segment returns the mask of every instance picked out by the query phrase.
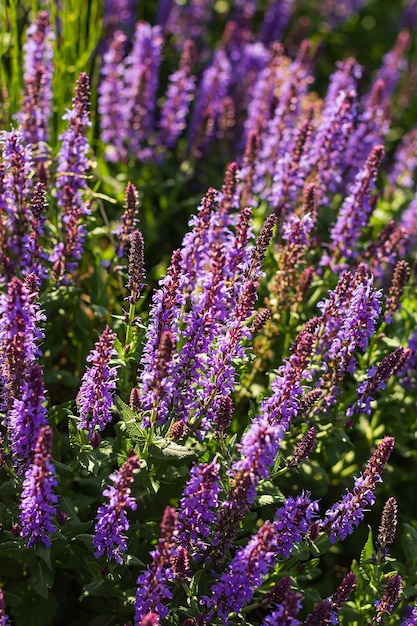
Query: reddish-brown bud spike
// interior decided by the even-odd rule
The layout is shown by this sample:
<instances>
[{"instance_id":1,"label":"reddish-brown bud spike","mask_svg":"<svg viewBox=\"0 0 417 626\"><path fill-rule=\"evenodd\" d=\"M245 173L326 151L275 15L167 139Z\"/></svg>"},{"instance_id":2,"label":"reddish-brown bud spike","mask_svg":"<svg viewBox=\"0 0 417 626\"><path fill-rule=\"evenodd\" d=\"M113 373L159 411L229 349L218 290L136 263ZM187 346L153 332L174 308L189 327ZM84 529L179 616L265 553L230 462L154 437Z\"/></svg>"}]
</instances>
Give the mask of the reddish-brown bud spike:
<instances>
[{"instance_id":1,"label":"reddish-brown bud spike","mask_svg":"<svg viewBox=\"0 0 417 626\"><path fill-rule=\"evenodd\" d=\"M264 327L268 321L271 317L271 313L269 309L264 309L258 312L256 316L251 325L250 330L251 335L254 335L260 332Z\"/></svg>"},{"instance_id":2,"label":"reddish-brown bud spike","mask_svg":"<svg viewBox=\"0 0 417 626\"><path fill-rule=\"evenodd\" d=\"M302 439L297 445L294 450L293 458L289 464L289 467L294 468L298 467L302 461L307 459L312 451L313 451L316 444L316 436L317 432L315 427L313 425L307 432Z\"/></svg>"},{"instance_id":3,"label":"reddish-brown bud spike","mask_svg":"<svg viewBox=\"0 0 417 626\"><path fill-rule=\"evenodd\" d=\"M135 387L131 390L129 402L130 407L133 411L138 412L140 411L141 404L140 397L140 390L136 387Z\"/></svg>"},{"instance_id":4,"label":"reddish-brown bud spike","mask_svg":"<svg viewBox=\"0 0 417 626\"><path fill-rule=\"evenodd\" d=\"M172 440L177 441L181 439L186 435L187 431L187 424L183 421L185 420L178 420L172 424L169 434L169 436Z\"/></svg>"},{"instance_id":5,"label":"reddish-brown bud spike","mask_svg":"<svg viewBox=\"0 0 417 626\"><path fill-rule=\"evenodd\" d=\"M381 520L376 543L379 551L384 554L388 553L387 546L393 543L395 536L397 525L398 504L395 498L391 497L386 502L383 509Z\"/></svg>"}]
</instances>

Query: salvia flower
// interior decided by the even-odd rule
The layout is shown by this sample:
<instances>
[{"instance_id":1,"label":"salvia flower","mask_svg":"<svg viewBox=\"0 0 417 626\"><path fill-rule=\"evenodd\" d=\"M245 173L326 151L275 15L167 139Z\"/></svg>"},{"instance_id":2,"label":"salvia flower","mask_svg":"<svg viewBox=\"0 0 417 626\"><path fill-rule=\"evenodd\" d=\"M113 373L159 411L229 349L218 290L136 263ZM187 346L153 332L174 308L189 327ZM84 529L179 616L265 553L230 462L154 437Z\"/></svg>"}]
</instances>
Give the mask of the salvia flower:
<instances>
[{"instance_id":1,"label":"salvia flower","mask_svg":"<svg viewBox=\"0 0 417 626\"><path fill-rule=\"evenodd\" d=\"M336 542L337 538L344 540L364 518L364 514L367 509L375 503L375 490L377 482L383 482L380 475L388 461L394 447L394 438L386 436L379 445L370 459L367 464L363 475L354 479L355 485L354 490L346 494L341 501L335 504L326 512L322 528L328 532L332 543Z\"/></svg>"},{"instance_id":2,"label":"salvia flower","mask_svg":"<svg viewBox=\"0 0 417 626\"><path fill-rule=\"evenodd\" d=\"M144 263L144 242L142 233L138 229L132 232L130 239L130 248L128 272L128 280L127 287L130 292L130 296L127 298L130 304L136 304L138 301L144 285L143 281L145 276Z\"/></svg>"},{"instance_id":3,"label":"salvia flower","mask_svg":"<svg viewBox=\"0 0 417 626\"><path fill-rule=\"evenodd\" d=\"M397 603L403 587L403 582L402 577L398 574L394 574L388 581L380 600L376 602L375 614L372 620L372 625L377 624L381 624L385 621L385 617L391 614Z\"/></svg>"},{"instance_id":4,"label":"salvia flower","mask_svg":"<svg viewBox=\"0 0 417 626\"><path fill-rule=\"evenodd\" d=\"M331 241L330 248L332 268L339 269L344 266L341 259L349 260L357 258L358 239L363 229L367 224L374 207L372 200L371 193L375 185L376 176L383 157L384 150L382 146L377 146L373 150L362 169L357 175L348 195L345 199L341 208L336 222L331 231ZM322 264L329 263L329 258L324 254Z\"/></svg>"},{"instance_id":5,"label":"salvia flower","mask_svg":"<svg viewBox=\"0 0 417 626\"><path fill-rule=\"evenodd\" d=\"M190 553L195 553L205 546L208 540L211 525L217 520L220 488L220 464L215 460L207 464L194 465L190 471L191 476L184 488L178 511L179 540L182 545L187 547Z\"/></svg>"},{"instance_id":6,"label":"salvia flower","mask_svg":"<svg viewBox=\"0 0 417 626\"><path fill-rule=\"evenodd\" d=\"M285 577L278 582L272 591L268 593L265 600L270 604L276 607L265 619L262 623L262 626L297 626L300 622L296 617L302 607L302 598L301 594L291 589L291 581L289 577Z\"/></svg>"},{"instance_id":7,"label":"salvia flower","mask_svg":"<svg viewBox=\"0 0 417 626\"><path fill-rule=\"evenodd\" d=\"M88 429L89 437L92 437L97 428L100 432L111 419L111 410L117 379L118 366L110 366L110 360L118 354L114 346L116 334L107 326L96 343L94 348L86 358L87 363L92 363L83 375L81 386L77 395L77 405L80 417L78 428Z\"/></svg>"},{"instance_id":8,"label":"salvia flower","mask_svg":"<svg viewBox=\"0 0 417 626\"><path fill-rule=\"evenodd\" d=\"M307 459L311 452L314 448L316 444L316 438L317 430L313 425L306 433L298 444L294 450L293 458L291 460L289 466L292 468L298 467L298 466L302 461Z\"/></svg>"},{"instance_id":9,"label":"salvia flower","mask_svg":"<svg viewBox=\"0 0 417 626\"><path fill-rule=\"evenodd\" d=\"M42 368L38 365L32 365L26 369L24 378L21 384L21 390L18 398L13 398L13 402L8 415L8 435L12 456L13 464L19 475L26 470L32 459L36 443L41 427L47 423L47 410L44 405L45 397Z\"/></svg>"},{"instance_id":10,"label":"salvia flower","mask_svg":"<svg viewBox=\"0 0 417 626\"><path fill-rule=\"evenodd\" d=\"M325 626L328 624L339 624L338 613L344 603L348 600L356 585L356 576L351 572L344 577L334 594L317 605L311 614L306 619L303 623L303 626Z\"/></svg>"},{"instance_id":11,"label":"salvia flower","mask_svg":"<svg viewBox=\"0 0 417 626\"><path fill-rule=\"evenodd\" d=\"M9 257L10 267L14 270L13 275L17 272L16 266L21 270L27 270L31 263L30 253L31 215L29 210L32 185L33 166L32 147L25 142L22 129L7 131L0 131L0 146L3 145L2 182L0 194L0 201L2 212L4 211L2 218L7 234L3 243L1 253Z\"/></svg>"},{"instance_id":12,"label":"salvia flower","mask_svg":"<svg viewBox=\"0 0 417 626\"><path fill-rule=\"evenodd\" d=\"M119 470L110 475L113 485L107 487L102 493L109 501L98 508L96 519L94 540L95 556L99 557L104 555L109 559L114 559L118 564L122 563L122 552L127 551L127 538L125 534L129 528L129 522L126 513L127 509L136 510L137 505L135 499L131 494L131 484L134 479L134 473L139 467L139 459L135 454L127 459Z\"/></svg>"},{"instance_id":13,"label":"salvia flower","mask_svg":"<svg viewBox=\"0 0 417 626\"><path fill-rule=\"evenodd\" d=\"M137 229L139 222L138 210L139 206L139 195L136 186L129 182L125 191L125 199L124 212L121 218L121 227L117 231L117 254L118 258L122 258L126 255L131 239L132 233Z\"/></svg>"},{"instance_id":14,"label":"salvia flower","mask_svg":"<svg viewBox=\"0 0 417 626\"><path fill-rule=\"evenodd\" d=\"M30 367L34 365L41 355L40 346L44 336L43 332L36 324L45 319L36 300L36 293L30 293L27 284L15 276L8 285L6 293L0 295L0 377L3 388L3 396L2 400L6 409L13 403L13 399L20 397L23 382Z\"/></svg>"},{"instance_id":15,"label":"salvia flower","mask_svg":"<svg viewBox=\"0 0 417 626\"><path fill-rule=\"evenodd\" d=\"M397 519L398 505L395 498L391 497L386 502L383 509L380 526L378 532L376 543L379 552L384 555L388 554L389 549L386 547L394 542L397 525Z\"/></svg>"},{"instance_id":16,"label":"salvia flower","mask_svg":"<svg viewBox=\"0 0 417 626\"><path fill-rule=\"evenodd\" d=\"M353 405L348 408L346 414L349 416L361 411L366 412L369 416L371 413L371 408L370 404L373 399L372 395L381 389L385 389L387 380L397 371L401 369L404 364L409 358L411 354L411 350L400 346L385 357L378 366L372 366L367 372L367 379L357 388L358 399Z\"/></svg>"},{"instance_id":17,"label":"salvia flower","mask_svg":"<svg viewBox=\"0 0 417 626\"><path fill-rule=\"evenodd\" d=\"M317 503L311 501L309 492L295 498L288 497L283 507L278 509L273 522L267 520L247 545L239 549L227 569L218 582L213 585L211 596L204 600L209 608L213 608L213 612L219 616L223 624L227 624L229 613L236 613L251 600L255 589L259 587L263 578L274 566L278 560L288 558L295 544L301 540L308 529L315 514Z\"/></svg>"},{"instance_id":18,"label":"salvia flower","mask_svg":"<svg viewBox=\"0 0 417 626\"><path fill-rule=\"evenodd\" d=\"M163 103L160 116L158 142L162 145L172 150L178 138L182 133L186 127L186 120L189 110L191 102L194 97L196 78L191 72L194 53L193 41L189 40L184 43L184 48L182 53L179 68L169 78L169 82L164 103Z\"/></svg>"},{"instance_id":19,"label":"salvia flower","mask_svg":"<svg viewBox=\"0 0 417 626\"><path fill-rule=\"evenodd\" d=\"M399 260L395 265L387 299L384 319L387 323L391 322L393 314L401 308L401 300L406 282L409 276L410 272L409 264L403 260Z\"/></svg>"},{"instance_id":20,"label":"salvia flower","mask_svg":"<svg viewBox=\"0 0 417 626\"><path fill-rule=\"evenodd\" d=\"M20 513L21 533L22 537L27 538L27 546L32 547L41 541L47 548L52 544L48 534L56 531L53 523L53 519L56 513L58 497L54 491L58 484L55 474L55 469L51 461L52 439L52 429L48 426L43 426L40 430L36 443L32 462L26 471L23 483L20 504Z\"/></svg>"},{"instance_id":21,"label":"salvia flower","mask_svg":"<svg viewBox=\"0 0 417 626\"><path fill-rule=\"evenodd\" d=\"M176 512L172 507L166 506L161 523L161 535L154 550L150 553L153 560L137 579L137 589L135 607L135 624L140 624L145 615L150 612L157 613L162 620L169 613L169 607L164 603L172 598L172 593L169 584L175 577L172 562L173 557L178 556L178 550L176 546L178 533Z\"/></svg>"},{"instance_id":22,"label":"salvia flower","mask_svg":"<svg viewBox=\"0 0 417 626\"><path fill-rule=\"evenodd\" d=\"M25 143L32 144L37 160L46 158L46 144L49 138L49 126L52 110L53 45L55 37L51 29L49 15L47 11L40 11L35 22L30 25L26 32L27 40L23 47L24 53L24 68L23 99L20 111L18 115L18 120L21 125Z\"/></svg>"}]
</instances>

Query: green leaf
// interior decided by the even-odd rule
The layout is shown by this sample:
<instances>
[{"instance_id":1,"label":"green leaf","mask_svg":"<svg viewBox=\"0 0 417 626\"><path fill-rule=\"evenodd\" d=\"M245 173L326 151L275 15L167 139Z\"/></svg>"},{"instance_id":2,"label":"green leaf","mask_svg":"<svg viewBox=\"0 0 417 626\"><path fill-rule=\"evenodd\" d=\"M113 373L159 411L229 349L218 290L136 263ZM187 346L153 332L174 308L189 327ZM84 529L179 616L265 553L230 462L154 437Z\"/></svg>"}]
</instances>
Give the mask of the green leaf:
<instances>
[{"instance_id":1,"label":"green leaf","mask_svg":"<svg viewBox=\"0 0 417 626\"><path fill-rule=\"evenodd\" d=\"M43 560L39 560L37 564L37 571L35 576L33 576L33 583L34 589L38 595L43 598L48 599L50 589L52 588L54 580L54 572Z\"/></svg>"},{"instance_id":2,"label":"green leaf","mask_svg":"<svg viewBox=\"0 0 417 626\"><path fill-rule=\"evenodd\" d=\"M116 396L114 400L114 404L116 408L117 412L122 420L125 424L129 436L132 440L137 442L141 442L145 441L144 431L139 427L137 415L130 408L130 407L123 402L120 397Z\"/></svg>"},{"instance_id":3,"label":"green leaf","mask_svg":"<svg viewBox=\"0 0 417 626\"><path fill-rule=\"evenodd\" d=\"M151 456L156 459L163 460L176 464L181 464L196 457L196 452L175 442L170 441L161 438L160 440L154 440L154 443L150 446L149 451Z\"/></svg>"},{"instance_id":4,"label":"green leaf","mask_svg":"<svg viewBox=\"0 0 417 626\"><path fill-rule=\"evenodd\" d=\"M360 561L359 565L362 576L369 582L373 581L375 573L375 566L370 562L375 553L373 543L373 537L372 528L368 526L369 531L367 540L361 553Z\"/></svg>"}]
</instances>

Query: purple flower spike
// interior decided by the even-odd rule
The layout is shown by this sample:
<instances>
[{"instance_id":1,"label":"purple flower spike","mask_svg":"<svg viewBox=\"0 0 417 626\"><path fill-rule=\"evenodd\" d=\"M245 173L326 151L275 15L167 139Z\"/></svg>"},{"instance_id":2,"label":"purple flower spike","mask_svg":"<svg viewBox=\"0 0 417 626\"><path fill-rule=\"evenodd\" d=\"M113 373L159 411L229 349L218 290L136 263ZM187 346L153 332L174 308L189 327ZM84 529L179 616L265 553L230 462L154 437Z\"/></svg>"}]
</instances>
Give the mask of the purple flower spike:
<instances>
[{"instance_id":1,"label":"purple flower spike","mask_svg":"<svg viewBox=\"0 0 417 626\"><path fill-rule=\"evenodd\" d=\"M139 468L139 458L135 455L131 455L124 463L120 469L109 477L113 484L103 491L103 496L108 497L108 502L99 507L96 519L94 540L95 556L99 557L104 555L109 559L114 559L118 564L122 563L122 552L127 550L127 539L124 533L130 528L126 513L126 509L136 510L137 505L135 498L131 496L131 484L134 479L133 473Z\"/></svg>"},{"instance_id":2,"label":"purple flower spike","mask_svg":"<svg viewBox=\"0 0 417 626\"><path fill-rule=\"evenodd\" d=\"M49 124L52 113L53 44L55 37L50 27L49 14L45 11L40 11L36 21L27 30L27 40L24 46L25 60L23 98L21 110L18 115L18 121L21 126L25 143L33 145L36 160L44 160L48 153L45 145L49 139Z\"/></svg>"},{"instance_id":3,"label":"purple flower spike","mask_svg":"<svg viewBox=\"0 0 417 626\"><path fill-rule=\"evenodd\" d=\"M43 404L45 400L45 393L44 389L42 368L36 364L27 369L21 387L19 399L13 398L13 404L8 416L8 433L13 462L18 474L22 474L26 470L32 459L35 446L41 427L47 423L47 409Z\"/></svg>"},{"instance_id":4,"label":"purple flower spike","mask_svg":"<svg viewBox=\"0 0 417 626\"><path fill-rule=\"evenodd\" d=\"M10 282L7 289L7 293L0 295L0 377L3 388L3 395L2 402L6 410L11 408L14 398L21 398L23 383L31 366L35 365L37 360L41 355L39 345L44 336L42 331L36 326L37 322L44 319L34 296L29 290L26 284L15 277Z\"/></svg>"},{"instance_id":5,"label":"purple flower spike","mask_svg":"<svg viewBox=\"0 0 417 626\"><path fill-rule=\"evenodd\" d=\"M164 512L161 524L161 534L155 549L151 553L152 561L145 571L140 574L137 580L137 588L135 608L135 624L140 624L142 619L150 612L157 613L162 620L170 612L164 601L172 599L172 592L169 587L169 582L176 578L172 565L172 558L178 556L178 550L176 546L178 532L177 515L172 507L167 506Z\"/></svg>"},{"instance_id":6,"label":"purple flower spike","mask_svg":"<svg viewBox=\"0 0 417 626\"><path fill-rule=\"evenodd\" d=\"M341 260L355 260L358 255L357 249L358 239L363 229L367 224L374 208L371 193L375 186L375 182L384 152L383 146L377 146L373 150L363 167L356 177L349 194L345 199L341 208L336 222L331 231L330 258L324 254L322 265L327 264L330 259L334 272L347 265Z\"/></svg>"},{"instance_id":7,"label":"purple flower spike","mask_svg":"<svg viewBox=\"0 0 417 626\"><path fill-rule=\"evenodd\" d=\"M176 141L186 127L186 119L190 106L190 104L194 97L196 78L191 73L194 51L193 41L189 40L185 42L178 70L169 77L169 83L164 104L162 106L159 125L159 135L158 140L161 146L171 149L175 146Z\"/></svg>"},{"instance_id":8,"label":"purple flower spike","mask_svg":"<svg viewBox=\"0 0 417 626\"><path fill-rule=\"evenodd\" d=\"M277 583L276 587L268 595L269 603L278 607L268 615L261 626L296 626L300 623L296 616L302 608L302 596L290 588L291 580L287 577Z\"/></svg>"},{"instance_id":9,"label":"purple flower spike","mask_svg":"<svg viewBox=\"0 0 417 626\"><path fill-rule=\"evenodd\" d=\"M206 546L211 524L215 522L218 516L218 497L220 490L220 480L219 476L220 466L215 460L210 463L195 465L190 470L191 477L184 488L178 512L179 532L179 540L182 545L186 546L191 554Z\"/></svg>"},{"instance_id":10,"label":"purple flower spike","mask_svg":"<svg viewBox=\"0 0 417 626\"><path fill-rule=\"evenodd\" d=\"M117 379L118 366L110 367L110 362L113 357L117 356L117 352L114 346L116 335L110 328L106 327L93 349L87 357L86 361L92 364L83 375L82 383L76 399L80 417L79 429L88 429L90 439L96 430L102 431L111 419L111 410Z\"/></svg>"},{"instance_id":11,"label":"purple flower spike","mask_svg":"<svg viewBox=\"0 0 417 626\"><path fill-rule=\"evenodd\" d=\"M58 498L54 491L58 484L55 474L55 470L51 460L52 440L52 429L48 426L43 426L40 431L36 443L33 461L26 472L23 484L20 505L21 536L27 538L27 546L32 547L41 541L46 547L50 547L51 541L47 534L56 532L52 520L56 513Z\"/></svg>"},{"instance_id":12,"label":"purple flower spike","mask_svg":"<svg viewBox=\"0 0 417 626\"><path fill-rule=\"evenodd\" d=\"M389 580L380 600L376 604L375 614L372 620L372 625L381 624L385 622L385 616L390 615L398 602L400 594L403 588L403 580L399 574L394 574Z\"/></svg>"},{"instance_id":13,"label":"purple flower spike","mask_svg":"<svg viewBox=\"0 0 417 626\"><path fill-rule=\"evenodd\" d=\"M220 581L213 585L211 596L204 601L209 608L213 608L224 624L228 624L228 617L231 612L238 613L243 606L251 601L254 591L261 583L263 578L281 558L287 559L296 543L300 542L308 530L316 511L317 503L311 501L309 493L305 493L296 498L288 497L284 506L278 509L273 522L267 520L247 545L239 549Z\"/></svg>"},{"instance_id":14,"label":"purple flower spike","mask_svg":"<svg viewBox=\"0 0 417 626\"><path fill-rule=\"evenodd\" d=\"M370 459L367 464L363 475L354 479L355 485L353 492L349 492L343 496L342 500L334 505L326 512L323 524L323 529L329 533L331 542L335 543L338 538L344 540L364 518L364 513L368 507L373 505L375 501L375 490L377 482L382 482L380 474L388 461L394 447L394 438L386 436L379 445Z\"/></svg>"}]
</instances>

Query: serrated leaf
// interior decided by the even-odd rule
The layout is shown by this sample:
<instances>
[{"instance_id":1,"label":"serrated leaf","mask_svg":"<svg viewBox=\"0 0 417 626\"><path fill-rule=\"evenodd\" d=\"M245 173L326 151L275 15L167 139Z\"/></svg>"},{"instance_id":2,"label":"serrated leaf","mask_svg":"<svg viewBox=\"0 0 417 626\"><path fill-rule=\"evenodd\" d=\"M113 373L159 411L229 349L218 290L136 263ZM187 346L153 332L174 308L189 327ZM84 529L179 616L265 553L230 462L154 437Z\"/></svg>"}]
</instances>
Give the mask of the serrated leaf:
<instances>
[{"instance_id":1,"label":"serrated leaf","mask_svg":"<svg viewBox=\"0 0 417 626\"><path fill-rule=\"evenodd\" d=\"M89 583L83 586L83 592L79 598L80 601L89 596L97 596L104 595L108 591L113 590L114 583L107 580L103 580L103 578L95 578Z\"/></svg>"},{"instance_id":2,"label":"serrated leaf","mask_svg":"<svg viewBox=\"0 0 417 626\"><path fill-rule=\"evenodd\" d=\"M154 440L154 442L149 448L150 455L154 458L158 459L180 464L186 461L188 461L196 457L196 452L175 442L169 441L165 439Z\"/></svg>"},{"instance_id":3,"label":"serrated leaf","mask_svg":"<svg viewBox=\"0 0 417 626\"><path fill-rule=\"evenodd\" d=\"M359 566L362 576L369 582L373 580L375 572L375 567L370 561L374 555L373 537L372 528L368 526L369 531L367 540L361 553L360 561Z\"/></svg>"},{"instance_id":4,"label":"serrated leaf","mask_svg":"<svg viewBox=\"0 0 417 626\"><path fill-rule=\"evenodd\" d=\"M114 404L116 408L117 412L122 420L125 424L129 436L132 440L137 442L144 441L145 439L144 431L139 427L137 417L134 411L127 405L122 401L120 397L116 396L114 400Z\"/></svg>"}]
</instances>

